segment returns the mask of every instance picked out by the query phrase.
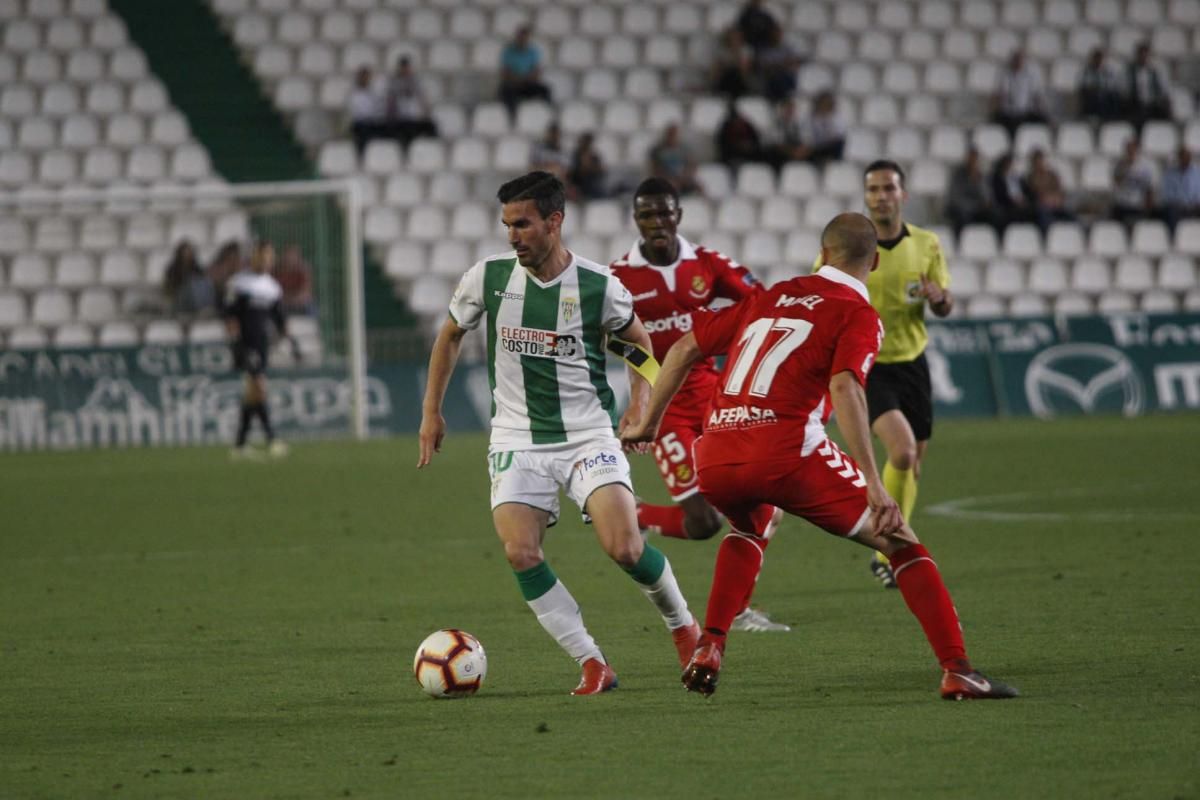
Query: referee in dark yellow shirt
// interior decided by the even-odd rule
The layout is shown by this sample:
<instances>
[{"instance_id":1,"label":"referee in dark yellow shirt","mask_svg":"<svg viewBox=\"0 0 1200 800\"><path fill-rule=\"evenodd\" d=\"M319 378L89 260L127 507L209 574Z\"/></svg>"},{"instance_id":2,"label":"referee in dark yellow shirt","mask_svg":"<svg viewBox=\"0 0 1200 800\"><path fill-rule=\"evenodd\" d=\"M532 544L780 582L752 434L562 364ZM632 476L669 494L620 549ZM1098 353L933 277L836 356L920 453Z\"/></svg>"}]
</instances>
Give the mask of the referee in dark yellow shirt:
<instances>
[{"instance_id":1,"label":"referee in dark yellow shirt","mask_svg":"<svg viewBox=\"0 0 1200 800\"><path fill-rule=\"evenodd\" d=\"M947 265L937 234L905 222L901 211L907 196L903 169L893 161L877 160L864 170L865 206L878 234L879 266L869 276L867 284L870 300L882 319L885 335L877 360L868 377L867 396L872 430L888 450L883 475L884 487L896 499L906 520L910 519L915 504L921 464L932 432L933 413L930 375L925 353L928 337L924 321L926 304L936 317L946 317L953 308ZM871 561L872 572L885 587L896 588L895 578L885 556L879 554Z\"/></svg>"}]
</instances>

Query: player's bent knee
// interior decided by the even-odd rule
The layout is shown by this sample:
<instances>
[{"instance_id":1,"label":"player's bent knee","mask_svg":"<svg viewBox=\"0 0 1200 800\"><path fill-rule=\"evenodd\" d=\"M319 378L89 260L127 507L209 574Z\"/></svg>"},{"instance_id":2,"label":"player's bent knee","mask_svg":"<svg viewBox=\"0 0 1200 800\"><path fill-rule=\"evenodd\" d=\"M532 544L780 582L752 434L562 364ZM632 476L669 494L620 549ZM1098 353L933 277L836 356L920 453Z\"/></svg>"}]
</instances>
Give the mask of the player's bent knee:
<instances>
[{"instance_id":1,"label":"player's bent knee","mask_svg":"<svg viewBox=\"0 0 1200 800\"><path fill-rule=\"evenodd\" d=\"M643 545L640 536L636 539L614 543L606 547L606 552L613 561L619 566L626 569L634 567L642 557Z\"/></svg>"},{"instance_id":2,"label":"player's bent knee","mask_svg":"<svg viewBox=\"0 0 1200 800\"><path fill-rule=\"evenodd\" d=\"M918 463L918 459L916 447L903 447L897 448L889 453L888 459L895 468L902 470L910 470L915 468Z\"/></svg>"},{"instance_id":3,"label":"player's bent knee","mask_svg":"<svg viewBox=\"0 0 1200 800\"><path fill-rule=\"evenodd\" d=\"M540 547L531 547L525 543L517 542L506 542L504 545L505 555L512 569L522 571L535 567L543 561L543 554Z\"/></svg>"}]
</instances>

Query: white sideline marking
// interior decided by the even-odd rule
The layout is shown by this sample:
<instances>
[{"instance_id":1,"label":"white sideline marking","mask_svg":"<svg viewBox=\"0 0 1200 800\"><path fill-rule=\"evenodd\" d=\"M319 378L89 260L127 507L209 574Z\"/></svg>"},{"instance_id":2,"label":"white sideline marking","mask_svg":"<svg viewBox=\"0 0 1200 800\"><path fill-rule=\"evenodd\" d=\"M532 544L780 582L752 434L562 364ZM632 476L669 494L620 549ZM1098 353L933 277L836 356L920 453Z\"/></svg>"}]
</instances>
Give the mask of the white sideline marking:
<instances>
[{"instance_id":1,"label":"white sideline marking","mask_svg":"<svg viewBox=\"0 0 1200 800\"><path fill-rule=\"evenodd\" d=\"M1070 520L1107 521L1121 521L1155 519L1200 519L1200 512L1183 511L1179 512L1150 509L1108 510L1064 512L1036 511L1006 511L978 507L1013 504L1064 496L1077 497L1094 496L1102 501L1109 496L1105 490L1076 488L1046 491L969 496L928 506L924 511L930 515L970 520L1003 522L1014 521L1066 521ZM1126 488L1136 490L1142 487L1131 486Z\"/></svg>"}]
</instances>

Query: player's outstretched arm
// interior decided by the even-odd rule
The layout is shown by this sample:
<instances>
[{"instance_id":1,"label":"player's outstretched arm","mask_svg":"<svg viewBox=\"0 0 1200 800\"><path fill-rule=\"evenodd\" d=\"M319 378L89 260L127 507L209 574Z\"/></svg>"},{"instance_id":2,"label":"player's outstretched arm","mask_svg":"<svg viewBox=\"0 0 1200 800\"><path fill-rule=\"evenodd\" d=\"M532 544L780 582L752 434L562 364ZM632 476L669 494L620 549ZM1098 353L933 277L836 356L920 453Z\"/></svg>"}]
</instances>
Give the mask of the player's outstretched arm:
<instances>
[{"instance_id":1,"label":"player's outstretched arm","mask_svg":"<svg viewBox=\"0 0 1200 800\"><path fill-rule=\"evenodd\" d=\"M637 424L632 425L622 432L620 438L625 444L648 443L654 441L667 407L677 391L682 386L694 363L703 356L694 334L689 332L672 345L661 367L644 412Z\"/></svg>"},{"instance_id":2,"label":"player's outstretched arm","mask_svg":"<svg viewBox=\"0 0 1200 800\"><path fill-rule=\"evenodd\" d=\"M444 438L446 425L442 412L444 397L460 351L462 339L468 331L456 325L453 319L447 319L438 334L431 352L419 434L420 453L416 468L421 468L430 463L434 453L439 452Z\"/></svg>"},{"instance_id":3,"label":"player's outstretched arm","mask_svg":"<svg viewBox=\"0 0 1200 800\"><path fill-rule=\"evenodd\" d=\"M887 535L898 531L904 523L898 504L886 491L878 472L871 443L867 403L864 389L853 372L845 370L834 375L830 383L830 392L839 427L851 456L863 472L867 485L868 503L872 513L873 531L879 535Z\"/></svg>"}]
</instances>

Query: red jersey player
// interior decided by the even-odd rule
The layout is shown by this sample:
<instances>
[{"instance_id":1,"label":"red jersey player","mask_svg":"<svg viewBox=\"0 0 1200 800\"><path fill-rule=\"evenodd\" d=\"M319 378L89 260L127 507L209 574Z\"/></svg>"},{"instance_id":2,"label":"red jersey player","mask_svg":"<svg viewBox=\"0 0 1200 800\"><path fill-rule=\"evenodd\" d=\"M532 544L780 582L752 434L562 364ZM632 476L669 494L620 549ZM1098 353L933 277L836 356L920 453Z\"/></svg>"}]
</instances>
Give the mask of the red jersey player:
<instances>
[{"instance_id":1,"label":"red jersey player","mask_svg":"<svg viewBox=\"0 0 1200 800\"><path fill-rule=\"evenodd\" d=\"M852 213L837 216L822 233L822 267L815 274L784 281L730 309L696 315L693 331L679 340L666 356L643 420L621 437L627 444L653 440L670 398L697 359L727 352L727 369L714 393L704 433L696 447L700 488L734 527L719 549L706 617L706 630L681 680L689 690L709 695L715 690L730 623L757 579L763 560L762 539L777 506L830 532L887 554L906 604L919 621L943 669L941 695L948 699L1015 697L1017 691L974 670L967 657L957 614L934 562L884 488L872 455L864 385L884 334L878 315L868 302L865 281L878 262L875 228L867 217ZM834 410L851 454L847 456L827 437L824 425Z\"/></svg>"},{"instance_id":2,"label":"red jersey player","mask_svg":"<svg viewBox=\"0 0 1200 800\"><path fill-rule=\"evenodd\" d=\"M689 242L677 233L682 216L677 189L667 180L650 177L638 186L633 197L633 218L641 237L626 254L609 266L634 297L634 310L650 334L655 355L662 359L673 343L692 329L694 312L707 308L718 298L736 302L762 289L750 271L721 253ZM659 470L675 505L638 504L638 525L668 537L700 540L713 537L723 526L722 517L700 493L693 455L693 443L701 433L713 388L720 378L712 357L695 362L668 408L653 450ZM751 631L788 631L788 626L771 620L765 612L747 606L734 622L733 629Z\"/></svg>"}]
</instances>

